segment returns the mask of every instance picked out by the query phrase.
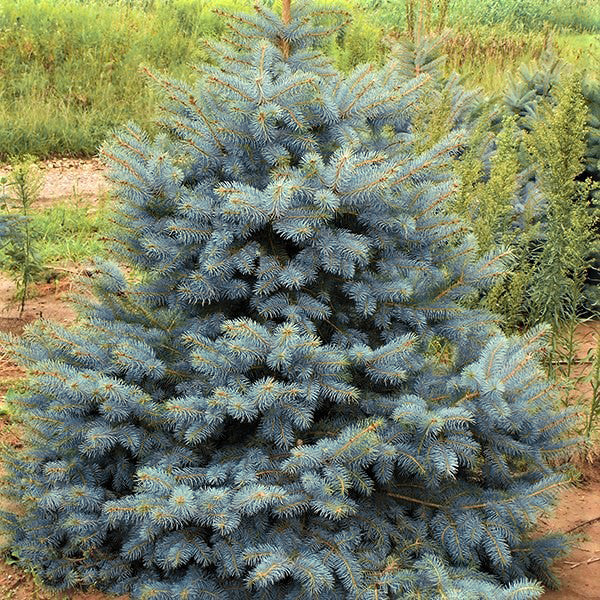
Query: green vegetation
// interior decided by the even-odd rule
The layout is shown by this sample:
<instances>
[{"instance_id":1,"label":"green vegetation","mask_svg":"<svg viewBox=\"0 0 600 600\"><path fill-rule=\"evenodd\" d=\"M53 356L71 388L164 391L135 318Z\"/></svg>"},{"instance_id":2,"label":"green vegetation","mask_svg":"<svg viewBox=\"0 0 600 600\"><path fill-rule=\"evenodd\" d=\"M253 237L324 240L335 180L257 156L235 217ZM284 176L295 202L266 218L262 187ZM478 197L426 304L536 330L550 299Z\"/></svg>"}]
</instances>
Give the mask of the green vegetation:
<instances>
[{"instance_id":1,"label":"green vegetation","mask_svg":"<svg viewBox=\"0 0 600 600\"><path fill-rule=\"evenodd\" d=\"M31 284L38 278L42 268L42 263L38 254L38 248L39 236L31 215L31 209L41 185L40 173L36 170L32 157L28 158L19 162L15 163L8 178L3 178L2 205L4 210L0 224L2 230L2 241L1 252L3 256L3 268L10 273L16 284L15 298L19 304L22 315Z\"/></svg>"},{"instance_id":2,"label":"green vegetation","mask_svg":"<svg viewBox=\"0 0 600 600\"><path fill-rule=\"evenodd\" d=\"M51 268L58 266L83 262L101 254L104 248L102 238L107 233L108 225L108 211L106 198L101 198L99 203L92 204L81 201L73 203L73 199L65 200L44 209L34 216L33 222L39 235L40 249L39 253L41 262Z\"/></svg>"},{"instance_id":3,"label":"green vegetation","mask_svg":"<svg viewBox=\"0 0 600 600\"><path fill-rule=\"evenodd\" d=\"M203 40L221 36L225 30L222 18L212 12L217 3L213 0L13 0L0 7L0 160L15 154L31 153L41 158L54 155L73 156L92 156L111 129L131 119L151 130L157 98L140 67L163 71L177 78L190 78L189 66L208 59ZM449 69L456 69L490 91L497 90L503 75L514 69L519 61L537 58L552 39L561 55L593 67L598 65L600 46L596 33L600 30L600 4L592 0L578 0L576 8L562 0L455 0L437 3L406 0L413 23L436 29L450 27L444 46ZM404 35L407 26L405 4L402 0L327 0L328 4L350 10L354 23L331 43L330 53L344 71L362 62L379 62L393 39ZM218 0L219 8L251 9L252 0Z\"/></svg>"},{"instance_id":4,"label":"green vegetation","mask_svg":"<svg viewBox=\"0 0 600 600\"><path fill-rule=\"evenodd\" d=\"M103 253L101 237L108 229L107 223L106 196L93 204L85 203L76 196L39 210L34 207L41 182L41 174L31 156L13 163L9 176L0 179L0 200L2 207L0 215L0 231L2 242L0 246L0 269L10 275L16 283L15 300L19 303L21 316L31 291L32 284L43 279L61 274L75 263L82 263Z\"/></svg>"},{"instance_id":5,"label":"green vegetation","mask_svg":"<svg viewBox=\"0 0 600 600\"><path fill-rule=\"evenodd\" d=\"M102 238L108 231L106 202L104 198L99 205L86 203L73 204L72 200L63 200L54 205L35 212L30 217L30 229L35 232L36 248L35 263L44 266L35 276L36 281L41 279L45 274L54 270L71 266L75 263L80 263L102 254L104 249ZM14 261L4 247L0 252L0 270L10 271Z\"/></svg>"},{"instance_id":6,"label":"green vegetation","mask_svg":"<svg viewBox=\"0 0 600 600\"><path fill-rule=\"evenodd\" d=\"M590 372L586 377L591 393L586 417L585 430L585 434L588 438L593 434L597 423L600 418L600 334L595 337L596 347L595 352L590 352L587 358L591 358L592 366Z\"/></svg>"},{"instance_id":7,"label":"green vegetation","mask_svg":"<svg viewBox=\"0 0 600 600\"><path fill-rule=\"evenodd\" d=\"M0 154L8 155L29 152L41 157L52 155L93 155L110 129L131 118L149 123L157 100L139 68L144 65L179 76L188 71L188 64L207 59L200 38L220 35L223 30L220 19L210 11L210 2L177 1L167 10L162 3L155 3L146 10L134 3L82 2L75 0L17 0L4 4L0 12ZM239 2L225 0L219 5L231 8Z\"/></svg>"},{"instance_id":8,"label":"green vegetation","mask_svg":"<svg viewBox=\"0 0 600 600\"><path fill-rule=\"evenodd\" d=\"M548 105L543 106L544 112L535 123L531 132L526 139L526 146L540 186L540 190L549 205L546 210L547 220L543 246L540 250L533 277L535 281L531 294L531 315L537 322L544 321L557 328L575 318L582 298L586 267L586 257L589 245L593 241L592 230L593 223L585 202L589 194L589 184L576 180L583 171L585 151L585 130L587 113L580 82L576 77L570 77L558 89L557 105L553 111Z\"/></svg>"},{"instance_id":9,"label":"green vegetation","mask_svg":"<svg viewBox=\"0 0 600 600\"><path fill-rule=\"evenodd\" d=\"M539 30L545 27L552 27L574 31L600 31L600 5L594 0L502 0L439 0L435 2L427 0L357 0L360 6L372 10L381 22L398 29L402 29L419 20L433 24L439 29L447 24L451 27L506 26L517 31L528 31Z\"/></svg>"}]
</instances>

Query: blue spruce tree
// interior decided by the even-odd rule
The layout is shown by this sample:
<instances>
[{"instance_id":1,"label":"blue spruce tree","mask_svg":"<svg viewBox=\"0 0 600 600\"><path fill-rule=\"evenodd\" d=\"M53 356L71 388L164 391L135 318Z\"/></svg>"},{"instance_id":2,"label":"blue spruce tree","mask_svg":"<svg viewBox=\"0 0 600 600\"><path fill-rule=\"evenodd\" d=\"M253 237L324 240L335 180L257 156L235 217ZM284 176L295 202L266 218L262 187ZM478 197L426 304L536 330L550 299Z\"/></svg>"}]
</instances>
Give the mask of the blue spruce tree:
<instances>
[{"instance_id":1,"label":"blue spruce tree","mask_svg":"<svg viewBox=\"0 0 600 600\"><path fill-rule=\"evenodd\" d=\"M155 76L166 97L162 112L163 134L151 142L134 124L121 131L104 150L118 197L116 253L137 275L131 282L112 264L103 265L95 281L96 299L85 304L81 324L68 329L42 322L11 344L14 354L33 371L28 390L20 400L30 430L25 448L7 459L9 489L20 509L3 514L21 564L33 567L51 586L91 586L153 600L239 600L530 599L541 594L540 582L550 583L549 565L563 546L563 538L533 536L531 526L565 479L548 464L568 446L569 415L552 410L556 398L536 362L543 331L507 340L489 313L464 308L460 301L488 287L502 270L502 254L481 257L464 224L445 207L455 188L449 165L462 140L456 130L418 154L410 122L429 75L406 78L392 61L383 70L363 65L345 78L335 72L316 46L344 23L345 15L296 6L282 17L260 7L254 16L231 16L231 41L212 45L216 66L202 67L195 88Z\"/></svg>"}]
</instances>

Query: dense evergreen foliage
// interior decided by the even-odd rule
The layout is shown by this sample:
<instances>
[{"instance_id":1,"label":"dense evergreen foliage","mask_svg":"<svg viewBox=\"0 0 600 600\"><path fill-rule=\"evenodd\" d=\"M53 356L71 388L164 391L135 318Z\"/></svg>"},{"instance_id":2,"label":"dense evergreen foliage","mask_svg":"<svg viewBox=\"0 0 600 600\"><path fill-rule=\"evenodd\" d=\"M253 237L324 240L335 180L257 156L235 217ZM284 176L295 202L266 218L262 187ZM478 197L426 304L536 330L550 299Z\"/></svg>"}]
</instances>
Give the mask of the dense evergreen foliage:
<instances>
[{"instance_id":1,"label":"dense evergreen foliage","mask_svg":"<svg viewBox=\"0 0 600 600\"><path fill-rule=\"evenodd\" d=\"M21 402L31 429L27 445L7 462L10 489L23 510L5 514L17 557L55 586L90 585L152 599L281 599L487 598L521 600L540 596L540 582L552 582L548 566L563 547L563 538L531 536L532 524L564 480L549 464L570 442L562 438L570 415L553 411L554 394L535 360L544 337L541 329L511 340L502 335L492 314L462 307L461 300L491 286L503 269L503 253L480 256L474 238L447 206L456 189L450 165L463 140L459 126L425 149L412 127L416 106L424 101L429 75L410 76L393 61L381 70L366 65L342 78L315 47L339 27L345 16L296 6L290 24L264 9L255 16L231 17L231 43L212 46L219 66L202 67L196 88L157 78L166 95L162 136L152 141L132 124L104 149L119 199L117 253L138 275L130 282L114 264L102 265L96 283L96 300L86 303L80 325L67 329L43 322L12 343L14 353L35 372Z\"/></svg>"}]
</instances>

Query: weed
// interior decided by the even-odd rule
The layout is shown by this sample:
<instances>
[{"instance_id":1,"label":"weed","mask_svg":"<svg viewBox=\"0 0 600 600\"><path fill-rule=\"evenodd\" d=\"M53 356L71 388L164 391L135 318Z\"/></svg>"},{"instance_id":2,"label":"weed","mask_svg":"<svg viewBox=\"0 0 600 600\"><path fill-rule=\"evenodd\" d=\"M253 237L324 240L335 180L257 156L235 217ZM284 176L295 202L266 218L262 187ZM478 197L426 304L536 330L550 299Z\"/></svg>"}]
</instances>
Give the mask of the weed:
<instances>
[{"instance_id":1,"label":"weed","mask_svg":"<svg viewBox=\"0 0 600 600\"><path fill-rule=\"evenodd\" d=\"M547 221L531 287L531 324L546 320L557 333L563 326L577 318L577 313L583 299L583 287L588 264L587 253L594 238L593 229L593 218L587 205L590 183L577 181L583 170L583 162L586 150L586 136L587 110L581 91L581 78L571 74L558 89L556 107L545 106L526 138L526 143L541 191L547 202Z\"/></svg>"},{"instance_id":2,"label":"weed","mask_svg":"<svg viewBox=\"0 0 600 600\"><path fill-rule=\"evenodd\" d=\"M591 393L588 412L586 417L585 434L588 439L596 427L600 416L600 332L596 337L595 349L588 354L588 358L590 358L592 363L590 372L587 378L590 387Z\"/></svg>"}]
</instances>

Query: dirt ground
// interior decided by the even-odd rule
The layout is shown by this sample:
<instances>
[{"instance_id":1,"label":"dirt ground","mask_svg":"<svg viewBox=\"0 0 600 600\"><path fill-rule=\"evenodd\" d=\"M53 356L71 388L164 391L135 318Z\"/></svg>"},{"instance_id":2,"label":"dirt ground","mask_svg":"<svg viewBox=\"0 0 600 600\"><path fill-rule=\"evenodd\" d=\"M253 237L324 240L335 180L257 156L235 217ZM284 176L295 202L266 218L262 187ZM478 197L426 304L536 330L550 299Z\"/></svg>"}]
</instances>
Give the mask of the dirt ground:
<instances>
[{"instance_id":1,"label":"dirt ground","mask_svg":"<svg viewBox=\"0 0 600 600\"><path fill-rule=\"evenodd\" d=\"M543 600L600 600L600 457L596 448L596 452L590 452L580 458L580 462L577 466L582 474L582 479L577 485L565 490L561 495L556 511L550 516L541 520L542 528L575 535L576 539L569 555L556 565L556 572L562 583L560 590L550 591L543 595ZM576 355L579 360L586 361L590 350L594 350L600 338L600 320L580 324L576 330L577 350ZM578 385L577 393L588 399L592 396L589 384ZM574 376L584 375L585 363L574 366Z\"/></svg>"},{"instance_id":2,"label":"dirt ground","mask_svg":"<svg viewBox=\"0 0 600 600\"><path fill-rule=\"evenodd\" d=\"M541 524L543 529L577 534L578 538L568 556L557 564L556 571L562 582L562 589L545 593L542 600L600 600L600 455L595 462L589 460L579 466L583 475L581 483L562 492L555 514L542 518ZM75 315L67 300L71 292L77 292L75 285L67 279L37 286L34 298L28 301L24 314L20 316L17 307L9 301L14 291L10 280L0 275L0 331L19 334L27 323L40 317L67 324L74 321ZM40 207L72 195L74 186L78 195L91 199L106 191L108 187L98 160L86 161L65 159L42 164L45 180L40 201ZM0 600L108 600L108 596L96 591L58 593L45 590L34 577L0 560ZM0 353L0 398L4 397L6 390L23 376L23 372L5 356ZM600 321L582 325L578 330L579 356L583 359L587 350L596 344L600 330ZM8 422L7 417L0 417L0 441L16 446L20 444L18 433ZM0 178L4 171L0 165Z\"/></svg>"},{"instance_id":3,"label":"dirt ground","mask_svg":"<svg viewBox=\"0 0 600 600\"><path fill-rule=\"evenodd\" d=\"M600 600L600 463L586 467L587 478L580 487L571 488L563 493L555 513L548 521L549 529L576 534L578 539L574 544L570 553L565 559L559 562L555 570L562 583L562 587L558 590L548 592L543 596L543 600Z\"/></svg>"},{"instance_id":4,"label":"dirt ground","mask_svg":"<svg viewBox=\"0 0 600 600\"><path fill-rule=\"evenodd\" d=\"M76 197L81 199L90 200L96 199L108 191L109 186L104 174L105 170L98 159L55 159L39 162L38 166L42 172L43 182L36 205L41 208L61 199ZM0 164L0 179L10 173L10 165Z\"/></svg>"}]
</instances>

